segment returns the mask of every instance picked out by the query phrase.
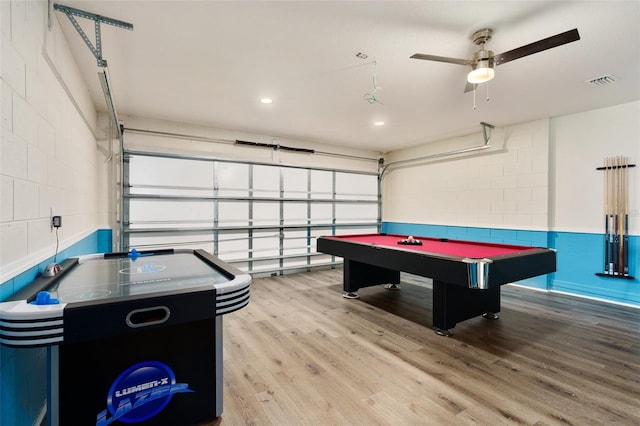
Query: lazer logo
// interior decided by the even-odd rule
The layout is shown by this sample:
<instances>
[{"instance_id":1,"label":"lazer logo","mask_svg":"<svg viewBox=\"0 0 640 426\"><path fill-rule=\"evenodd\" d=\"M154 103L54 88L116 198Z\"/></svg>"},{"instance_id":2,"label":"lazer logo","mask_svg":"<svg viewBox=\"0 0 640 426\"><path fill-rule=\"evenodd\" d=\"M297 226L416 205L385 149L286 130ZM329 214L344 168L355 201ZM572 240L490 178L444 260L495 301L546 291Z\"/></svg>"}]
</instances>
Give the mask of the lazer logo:
<instances>
[{"instance_id":1,"label":"lazer logo","mask_svg":"<svg viewBox=\"0 0 640 426\"><path fill-rule=\"evenodd\" d=\"M131 366L115 380L110 389L107 398L107 408L97 415L96 426L106 426L117 420L124 423L136 423L144 421L160 413L168 404L173 396L178 393L192 392L186 383L176 383L173 371L165 364L154 361L148 361Z\"/></svg>"}]
</instances>

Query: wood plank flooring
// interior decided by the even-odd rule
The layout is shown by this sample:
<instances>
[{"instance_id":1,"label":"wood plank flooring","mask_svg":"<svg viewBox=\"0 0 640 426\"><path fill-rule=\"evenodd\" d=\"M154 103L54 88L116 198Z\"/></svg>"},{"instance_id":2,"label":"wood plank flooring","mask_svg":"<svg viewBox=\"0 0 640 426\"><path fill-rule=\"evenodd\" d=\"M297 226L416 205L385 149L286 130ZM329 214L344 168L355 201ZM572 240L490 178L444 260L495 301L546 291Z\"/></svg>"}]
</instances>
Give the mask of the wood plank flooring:
<instances>
[{"instance_id":1,"label":"wood plank flooring","mask_svg":"<svg viewBox=\"0 0 640 426\"><path fill-rule=\"evenodd\" d=\"M431 281L403 273L400 291L388 291L382 285L360 290L361 299L351 300L342 298L342 269L254 279L250 305L224 317L224 408L222 416L207 425L636 425L640 424L640 310L558 294L538 292L513 286L503 286L501 319L476 318L457 324L452 337L436 336L431 327Z\"/></svg>"}]
</instances>

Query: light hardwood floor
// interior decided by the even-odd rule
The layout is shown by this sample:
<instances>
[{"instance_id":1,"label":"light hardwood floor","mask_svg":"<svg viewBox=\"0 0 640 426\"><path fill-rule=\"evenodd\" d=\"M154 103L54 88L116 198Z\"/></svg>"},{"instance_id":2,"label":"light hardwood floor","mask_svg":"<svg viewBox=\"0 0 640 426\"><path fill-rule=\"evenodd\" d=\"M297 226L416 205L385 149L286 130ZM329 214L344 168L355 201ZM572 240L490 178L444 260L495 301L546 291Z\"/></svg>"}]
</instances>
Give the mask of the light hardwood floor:
<instances>
[{"instance_id":1,"label":"light hardwood floor","mask_svg":"<svg viewBox=\"0 0 640 426\"><path fill-rule=\"evenodd\" d=\"M388 291L382 286L360 289L360 300L342 299L342 269L254 279L250 305L224 317L224 410L222 416L209 425L488 425L516 424L533 425L640 425L640 309L503 285L501 319L476 318L457 324L452 337L436 336L431 327L431 286L427 279L403 274L401 291Z\"/></svg>"}]
</instances>

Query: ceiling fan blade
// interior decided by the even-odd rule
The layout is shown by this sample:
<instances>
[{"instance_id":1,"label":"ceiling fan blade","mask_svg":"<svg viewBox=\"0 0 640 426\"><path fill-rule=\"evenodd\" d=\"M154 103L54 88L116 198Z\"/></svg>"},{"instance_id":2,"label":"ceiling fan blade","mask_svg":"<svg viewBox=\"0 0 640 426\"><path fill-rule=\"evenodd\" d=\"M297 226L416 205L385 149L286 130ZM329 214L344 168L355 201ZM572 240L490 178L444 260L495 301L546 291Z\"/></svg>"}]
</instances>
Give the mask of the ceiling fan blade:
<instances>
[{"instance_id":1,"label":"ceiling fan blade","mask_svg":"<svg viewBox=\"0 0 640 426\"><path fill-rule=\"evenodd\" d=\"M476 88L477 84L475 84L467 82L466 85L464 92L465 93L467 93L474 90Z\"/></svg>"},{"instance_id":2,"label":"ceiling fan blade","mask_svg":"<svg viewBox=\"0 0 640 426\"><path fill-rule=\"evenodd\" d=\"M429 60L434 61L451 63L463 65L471 65L473 61L462 59L447 57L431 55L416 53L409 58L416 59Z\"/></svg>"},{"instance_id":3,"label":"ceiling fan blade","mask_svg":"<svg viewBox=\"0 0 640 426\"><path fill-rule=\"evenodd\" d=\"M494 64L498 65L536 53L552 48L565 44L579 40L580 36L577 29L573 29L529 44L520 47L494 56Z\"/></svg>"}]
</instances>

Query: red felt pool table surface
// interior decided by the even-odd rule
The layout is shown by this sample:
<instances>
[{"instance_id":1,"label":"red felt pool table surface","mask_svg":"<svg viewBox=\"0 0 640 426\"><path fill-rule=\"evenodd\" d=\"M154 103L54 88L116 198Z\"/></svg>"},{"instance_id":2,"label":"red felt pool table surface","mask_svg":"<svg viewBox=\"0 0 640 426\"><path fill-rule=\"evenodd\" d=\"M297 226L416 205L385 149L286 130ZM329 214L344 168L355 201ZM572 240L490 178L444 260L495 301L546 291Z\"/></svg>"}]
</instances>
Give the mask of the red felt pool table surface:
<instances>
[{"instance_id":1,"label":"red felt pool table surface","mask_svg":"<svg viewBox=\"0 0 640 426\"><path fill-rule=\"evenodd\" d=\"M449 239L444 241L438 238L431 238L414 236L414 239L422 242L422 245L408 245L398 244L398 242L408 238L408 235L388 234L359 234L354 235L334 236L327 238L333 238L347 240L356 243L384 246L386 247L445 255L477 259L520 253L529 250L537 249L533 247L476 242Z\"/></svg>"}]
</instances>

